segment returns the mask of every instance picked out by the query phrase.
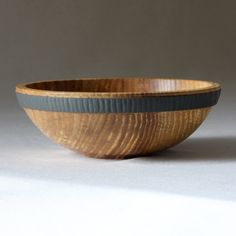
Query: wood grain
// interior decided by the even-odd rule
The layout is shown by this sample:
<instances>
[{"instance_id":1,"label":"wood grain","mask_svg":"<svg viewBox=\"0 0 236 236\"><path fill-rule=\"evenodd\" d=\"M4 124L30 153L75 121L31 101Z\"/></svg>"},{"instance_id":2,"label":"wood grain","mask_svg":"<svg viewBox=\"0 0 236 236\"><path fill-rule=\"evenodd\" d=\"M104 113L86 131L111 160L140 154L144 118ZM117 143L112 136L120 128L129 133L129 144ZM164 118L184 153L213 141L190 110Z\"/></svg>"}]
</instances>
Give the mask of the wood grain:
<instances>
[{"instance_id":1,"label":"wood grain","mask_svg":"<svg viewBox=\"0 0 236 236\"><path fill-rule=\"evenodd\" d=\"M206 117L210 108L197 109L171 112L145 113L118 113L102 114L80 113L73 113L53 112L25 109L27 114L39 129L47 136L57 143L88 156L99 158L108 158L121 159L128 156L143 155L168 148L177 144L193 133Z\"/></svg>"},{"instance_id":2,"label":"wood grain","mask_svg":"<svg viewBox=\"0 0 236 236\"><path fill-rule=\"evenodd\" d=\"M60 97L69 97L92 98L109 98L141 96L165 96L182 95L200 93L204 93L221 89L218 83L209 81L191 80L176 79L148 78L83 78L76 80L67 80L47 81L28 83L18 84L16 87L16 92L24 94L33 95Z\"/></svg>"},{"instance_id":3,"label":"wood grain","mask_svg":"<svg viewBox=\"0 0 236 236\"><path fill-rule=\"evenodd\" d=\"M77 80L47 81L21 84L17 85L16 90L18 97L20 103L32 121L44 134L57 143L88 156L99 158L109 158L120 159L131 156L144 155L169 148L184 140L196 130L206 117L212 106L216 104L220 94L220 84L207 81L149 78L99 78L97 79L91 78Z\"/></svg>"}]
</instances>

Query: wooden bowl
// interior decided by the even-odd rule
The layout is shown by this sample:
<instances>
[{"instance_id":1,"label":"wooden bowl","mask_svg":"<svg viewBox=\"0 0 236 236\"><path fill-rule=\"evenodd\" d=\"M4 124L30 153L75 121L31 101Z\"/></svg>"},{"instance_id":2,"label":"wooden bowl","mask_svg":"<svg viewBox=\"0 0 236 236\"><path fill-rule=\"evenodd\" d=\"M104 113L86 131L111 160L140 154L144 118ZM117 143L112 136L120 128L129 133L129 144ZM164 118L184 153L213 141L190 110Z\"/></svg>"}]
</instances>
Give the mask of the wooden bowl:
<instances>
[{"instance_id":1,"label":"wooden bowl","mask_svg":"<svg viewBox=\"0 0 236 236\"><path fill-rule=\"evenodd\" d=\"M220 85L214 82L190 80L147 78L87 78L78 80L48 81L20 84L16 86L16 91L19 102L35 125L46 135L51 139L57 143L88 156L99 158L109 158L120 159L130 156L144 155L171 147L181 142L194 132L206 117L212 106L216 104L220 95Z\"/></svg>"}]
</instances>

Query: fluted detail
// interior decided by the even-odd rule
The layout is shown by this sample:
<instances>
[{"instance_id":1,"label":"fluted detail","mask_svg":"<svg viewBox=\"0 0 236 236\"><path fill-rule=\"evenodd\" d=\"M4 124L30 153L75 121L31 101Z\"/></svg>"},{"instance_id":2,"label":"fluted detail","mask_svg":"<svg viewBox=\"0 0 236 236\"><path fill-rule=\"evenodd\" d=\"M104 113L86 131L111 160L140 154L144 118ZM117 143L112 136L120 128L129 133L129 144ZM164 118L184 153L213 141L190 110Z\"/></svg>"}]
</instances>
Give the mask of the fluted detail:
<instances>
[{"instance_id":1,"label":"fluted detail","mask_svg":"<svg viewBox=\"0 0 236 236\"><path fill-rule=\"evenodd\" d=\"M122 98L71 98L59 97L39 96L27 95L18 93L17 96L20 103L22 107L27 108L39 110L59 112L72 112L95 113L111 113L144 112L152 112L173 111L209 107L215 105L217 102L220 94L220 90L211 92L187 95L165 96L142 97Z\"/></svg>"}]
</instances>

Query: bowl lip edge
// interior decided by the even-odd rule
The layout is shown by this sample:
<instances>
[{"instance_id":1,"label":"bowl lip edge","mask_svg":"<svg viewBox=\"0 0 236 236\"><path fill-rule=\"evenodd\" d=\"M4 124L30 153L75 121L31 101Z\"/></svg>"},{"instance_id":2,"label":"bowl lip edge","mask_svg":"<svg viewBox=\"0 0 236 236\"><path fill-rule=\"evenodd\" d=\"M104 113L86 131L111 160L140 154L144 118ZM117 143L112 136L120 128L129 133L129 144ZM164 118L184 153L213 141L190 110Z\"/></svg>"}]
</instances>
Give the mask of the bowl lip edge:
<instances>
[{"instance_id":1,"label":"bowl lip edge","mask_svg":"<svg viewBox=\"0 0 236 236\"><path fill-rule=\"evenodd\" d=\"M16 85L15 92L17 93L34 96L62 97L86 98L110 98L135 97L172 96L186 95L204 93L212 92L216 91L221 90L221 85L217 82L205 80L182 79L178 78L156 77L100 77L96 78L90 77L86 78L82 78L72 79L52 80L48 80L36 81L32 82L20 83ZM184 90L176 91L170 91L148 92L108 92L100 92L66 91L55 91L49 90L35 89L27 87L29 85L38 83L49 82L65 81L88 80L98 80L101 79L114 79L145 79L168 80L166 81L175 80L180 80L188 82L194 81L201 82L205 82L209 83L209 86L199 89Z\"/></svg>"}]
</instances>

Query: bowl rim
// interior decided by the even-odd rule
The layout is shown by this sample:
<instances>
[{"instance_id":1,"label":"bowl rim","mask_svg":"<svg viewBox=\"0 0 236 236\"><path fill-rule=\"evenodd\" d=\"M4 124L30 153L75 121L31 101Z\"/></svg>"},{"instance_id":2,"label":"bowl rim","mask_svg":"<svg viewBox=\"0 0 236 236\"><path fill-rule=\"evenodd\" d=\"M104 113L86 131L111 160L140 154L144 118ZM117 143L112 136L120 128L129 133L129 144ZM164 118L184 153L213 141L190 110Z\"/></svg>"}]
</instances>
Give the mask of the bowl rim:
<instances>
[{"instance_id":1,"label":"bowl rim","mask_svg":"<svg viewBox=\"0 0 236 236\"><path fill-rule=\"evenodd\" d=\"M137 97L160 96L171 96L186 95L204 93L212 92L222 89L219 83L206 80L198 80L188 79L157 77L95 77L89 77L85 78L83 77L81 78L73 79L51 80L47 80L39 81L24 83L17 84L15 89L16 93L35 96L61 97L87 98L110 98L115 97L113 98L126 97ZM178 80L182 81L191 82L195 81L200 82L209 83L209 86L204 87L199 89L195 88L194 89L175 91L177 90L169 91L147 92L97 92L75 91L64 91L48 90L36 89L27 87L27 86L38 83L51 82L57 82L83 80L110 80L110 79L114 80L119 79L123 79L127 80L128 79L133 80L137 79L164 80L169 81Z\"/></svg>"}]
</instances>

